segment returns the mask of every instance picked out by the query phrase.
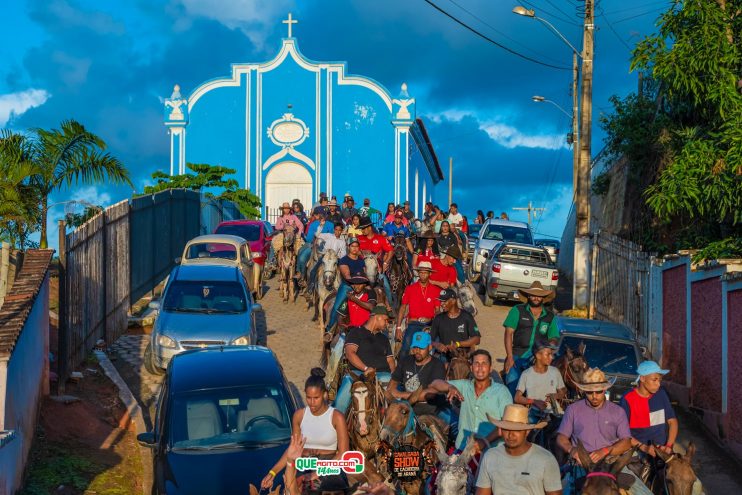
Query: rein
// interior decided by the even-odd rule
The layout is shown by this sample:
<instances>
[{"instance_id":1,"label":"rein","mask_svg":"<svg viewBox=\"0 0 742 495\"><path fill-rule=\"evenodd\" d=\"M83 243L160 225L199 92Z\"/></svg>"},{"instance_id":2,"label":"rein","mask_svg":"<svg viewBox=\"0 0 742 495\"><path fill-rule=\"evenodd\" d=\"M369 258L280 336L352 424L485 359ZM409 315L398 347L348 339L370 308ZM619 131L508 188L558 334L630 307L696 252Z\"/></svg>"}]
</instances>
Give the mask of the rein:
<instances>
[{"instance_id":1,"label":"rein","mask_svg":"<svg viewBox=\"0 0 742 495\"><path fill-rule=\"evenodd\" d=\"M407 401L402 399L398 399L393 402L404 404L407 404L409 407L409 417L404 429L402 432L393 430L387 425L382 425L382 430L388 432L393 435L393 439L396 441L400 438L406 438L414 434L416 429L417 424L417 419L411 404Z\"/></svg>"},{"instance_id":2,"label":"rein","mask_svg":"<svg viewBox=\"0 0 742 495\"><path fill-rule=\"evenodd\" d=\"M610 473L606 472L596 471L597 472L592 472L587 474L586 476L587 478L596 477L605 477L617 482L616 476Z\"/></svg>"}]
</instances>

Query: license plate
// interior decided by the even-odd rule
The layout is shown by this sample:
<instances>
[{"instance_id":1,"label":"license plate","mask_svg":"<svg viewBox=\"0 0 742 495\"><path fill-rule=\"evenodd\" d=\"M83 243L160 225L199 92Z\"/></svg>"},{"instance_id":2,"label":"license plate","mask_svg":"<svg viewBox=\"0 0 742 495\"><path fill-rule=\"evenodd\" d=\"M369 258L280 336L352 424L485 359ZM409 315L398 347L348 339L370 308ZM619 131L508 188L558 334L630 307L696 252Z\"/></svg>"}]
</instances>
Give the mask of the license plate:
<instances>
[{"instance_id":1,"label":"license plate","mask_svg":"<svg viewBox=\"0 0 742 495\"><path fill-rule=\"evenodd\" d=\"M531 272L534 277L544 278L548 277L548 271L534 269Z\"/></svg>"}]
</instances>

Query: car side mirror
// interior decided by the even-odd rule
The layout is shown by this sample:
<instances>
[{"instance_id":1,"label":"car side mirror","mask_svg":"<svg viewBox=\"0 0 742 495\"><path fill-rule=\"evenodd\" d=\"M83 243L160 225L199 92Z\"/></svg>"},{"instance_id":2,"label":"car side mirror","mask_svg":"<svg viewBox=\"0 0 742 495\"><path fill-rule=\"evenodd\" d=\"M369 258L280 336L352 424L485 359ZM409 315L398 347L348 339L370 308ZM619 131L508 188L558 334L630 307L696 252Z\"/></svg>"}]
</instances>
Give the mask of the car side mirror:
<instances>
[{"instance_id":1,"label":"car side mirror","mask_svg":"<svg viewBox=\"0 0 742 495\"><path fill-rule=\"evenodd\" d=\"M254 303L253 306L253 311L256 312L262 312L263 310L263 309L262 305L258 303Z\"/></svg>"},{"instance_id":2,"label":"car side mirror","mask_svg":"<svg viewBox=\"0 0 742 495\"><path fill-rule=\"evenodd\" d=\"M146 447L150 448L154 448L157 444L155 434L152 432L145 432L137 435L137 440L140 445Z\"/></svg>"},{"instance_id":3,"label":"car side mirror","mask_svg":"<svg viewBox=\"0 0 742 495\"><path fill-rule=\"evenodd\" d=\"M176 257L174 260L175 264L180 264L182 260L182 257Z\"/></svg>"},{"instance_id":4,"label":"car side mirror","mask_svg":"<svg viewBox=\"0 0 742 495\"><path fill-rule=\"evenodd\" d=\"M646 358L650 358L649 354L648 353L648 348L645 346L640 346L639 348L642 356Z\"/></svg>"},{"instance_id":5,"label":"car side mirror","mask_svg":"<svg viewBox=\"0 0 742 495\"><path fill-rule=\"evenodd\" d=\"M160 302L158 301L150 301L148 305L149 308L155 310L159 310L160 308Z\"/></svg>"}]
</instances>

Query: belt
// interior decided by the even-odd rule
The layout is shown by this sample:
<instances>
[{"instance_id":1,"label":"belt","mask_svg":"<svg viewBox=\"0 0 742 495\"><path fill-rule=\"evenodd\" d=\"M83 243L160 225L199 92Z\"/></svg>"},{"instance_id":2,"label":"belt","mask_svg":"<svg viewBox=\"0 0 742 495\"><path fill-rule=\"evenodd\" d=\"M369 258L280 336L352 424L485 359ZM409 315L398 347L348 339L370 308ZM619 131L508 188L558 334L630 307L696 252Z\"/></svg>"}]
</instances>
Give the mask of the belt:
<instances>
[{"instance_id":1,"label":"belt","mask_svg":"<svg viewBox=\"0 0 742 495\"><path fill-rule=\"evenodd\" d=\"M412 322L423 323L428 323L432 321L432 319L428 318L416 318L414 319L409 319L408 321Z\"/></svg>"}]
</instances>

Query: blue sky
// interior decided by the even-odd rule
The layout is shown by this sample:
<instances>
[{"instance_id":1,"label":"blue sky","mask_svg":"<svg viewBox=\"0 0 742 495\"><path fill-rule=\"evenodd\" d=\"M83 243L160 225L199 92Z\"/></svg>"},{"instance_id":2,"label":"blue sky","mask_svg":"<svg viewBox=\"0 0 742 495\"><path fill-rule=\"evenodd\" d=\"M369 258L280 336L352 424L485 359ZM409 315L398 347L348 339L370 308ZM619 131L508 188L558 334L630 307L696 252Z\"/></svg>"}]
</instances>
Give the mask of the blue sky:
<instances>
[{"instance_id":1,"label":"blue sky","mask_svg":"<svg viewBox=\"0 0 742 495\"><path fill-rule=\"evenodd\" d=\"M571 71L553 69L523 60L472 34L420 0L129 0L122 2L96 2L89 0L18 0L5 4L0 39L0 126L21 130L32 127L54 127L67 118L76 118L101 137L132 172L136 190L141 192L153 171L169 167L168 136L162 122L161 98L169 95L176 82L187 92L205 80L229 74L231 62L259 62L274 57L286 32L282 21L290 11L299 22L293 29L302 52L312 60L348 61L349 72L374 77L394 93L406 81L446 172L449 155L454 158L454 197L467 216L479 209L509 212L513 219L526 219L526 214L511 209L531 202L547 209L534 226L540 234L560 237L572 198L572 155L563 138L570 129L569 118L552 105L531 102L531 95L543 95L570 111ZM433 0L436 4L491 38L523 54L554 65L571 66L571 50L540 22L510 13L520 3L554 24L574 46L581 47L580 0ZM596 123L601 113L610 111L608 99L613 94L624 95L636 89L637 75L629 73L630 47L652 31L658 15L669 6L669 0L600 0L596 10L593 153L601 149L603 135ZM53 202L76 198L107 205L130 196L131 190L106 186L77 186L54 195ZM50 220L63 216L63 208L57 208ZM52 226L49 239L56 241L56 229Z\"/></svg>"}]
</instances>

